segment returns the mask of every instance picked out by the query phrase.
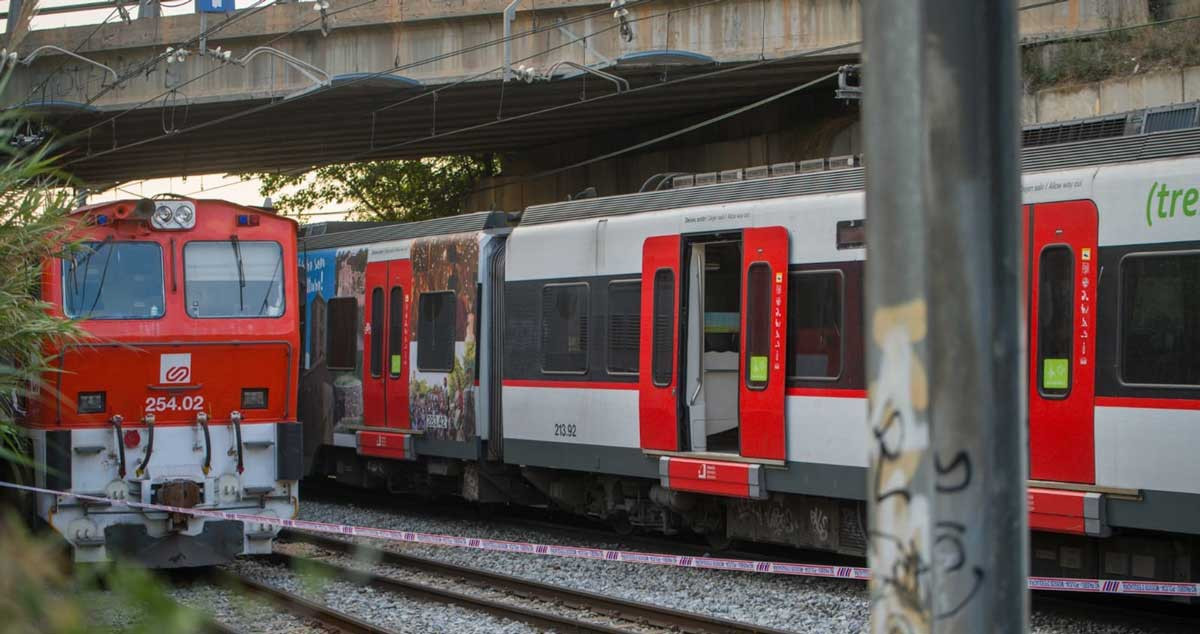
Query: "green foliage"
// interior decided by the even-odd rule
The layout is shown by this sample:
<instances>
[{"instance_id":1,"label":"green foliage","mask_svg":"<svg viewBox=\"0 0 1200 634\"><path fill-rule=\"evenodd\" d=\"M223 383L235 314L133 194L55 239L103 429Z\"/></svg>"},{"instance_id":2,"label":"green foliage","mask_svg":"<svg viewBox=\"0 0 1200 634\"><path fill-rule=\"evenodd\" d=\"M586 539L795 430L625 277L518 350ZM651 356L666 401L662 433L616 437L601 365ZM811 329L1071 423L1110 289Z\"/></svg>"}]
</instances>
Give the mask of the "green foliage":
<instances>
[{"instance_id":1,"label":"green foliage","mask_svg":"<svg viewBox=\"0 0 1200 634\"><path fill-rule=\"evenodd\" d=\"M1196 21L1188 20L1150 27L1120 30L1086 39L1069 40L1065 42L1025 46L1022 50L1022 71L1027 90L1032 91L1060 85L1093 82L1123 76L1200 64L1200 39L1195 37Z\"/></svg>"},{"instance_id":2,"label":"green foliage","mask_svg":"<svg viewBox=\"0 0 1200 634\"><path fill-rule=\"evenodd\" d=\"M0 396L23 396L51 365L43 353L43 347L48 341L71 339L81 334L76 324L48 315L49 304L38 298L44 258L59 256L73 247L71 222L68 218L71 200L70 192L62 186L69 180L55 167L54 145L46 144L26 150L17 147L13 139L31 123L18 111L0 112L0 261L4 262L4 273L0 278ZM0 407L0 457L12 457L15 440L13 407Z\"/></svg>"},{"instance_id":3,"label":"green foliage","mask_svg":"<svg viewBox=\"0 0 1200 634\"><path fill-rule=\"evenodd\" d=\"M329 205L351 203L354 207L350 215L358 220L415 221L454 215L462 212L467 198L481 179L498 173L498 161L492 156L458 155L423 159L376 161L325 166L303 174L247 174L243 179L261 179L260 194L272 197L276 208L286 215L301 216L307 211L317 210Z\"/></svg>"},{"instance_id":4,"label":"green foliage","mask_svg":"<svg viewBox=\"0 0 1200 634\"><path fill-rule=\"evenodd\" d=\"M54 370L46 351L48 343L76 340L83 334L77 323L50 315L50 304L40 298L43 263L49 257L61 257L78 247L71 217L71 179L57 168L54 142L21 148L18 138L37 126L23 112L12 110L0 112L0 262L5 263L0 280L0 462L8 460L13 469L0 469L0 479L9 480L45 466L31 463L23 457L15 424L19 412L13 397L29 396L30 386L36 386L44 399L58 396L40 377ZM192 610L182 609L167 596L150 574L139 568L119 565L107 570L80 568L72 570L60 540L32 536L0 507L0 628L3 632L70 634L98 631L80 593L86 593L136 613L137 623L124 631L141 632L198 632L203 618ZM0 493L0 504L17 501L8 489ZM100 592L102 571L110 591ZM0 92L7 84L8 74L0 78Z\"/></svg>"}]
</instances>

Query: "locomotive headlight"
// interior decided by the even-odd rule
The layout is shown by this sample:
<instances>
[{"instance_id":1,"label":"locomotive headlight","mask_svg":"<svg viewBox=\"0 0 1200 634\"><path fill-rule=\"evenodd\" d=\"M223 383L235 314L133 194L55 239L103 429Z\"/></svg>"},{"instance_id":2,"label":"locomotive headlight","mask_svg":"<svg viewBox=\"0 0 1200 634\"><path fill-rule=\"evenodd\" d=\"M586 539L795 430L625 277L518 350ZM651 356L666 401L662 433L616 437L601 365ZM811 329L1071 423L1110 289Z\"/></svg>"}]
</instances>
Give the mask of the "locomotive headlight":
<instances>
[{"instance_id":1,"label":"locomotive headlight","mask_svg":"<svg viewBox=\"0 0 1200 634\"><path fill-rule=\"evenodd\" d=\"M101 413L105 411L106 407L106 392L80 392L78 395L77 408L77 412L81 414Z\"/></svg>"},{"instance_id":2,"label":"locomotive headlight","mask_svg":"<svg viewBox=\"0 0 1200 634\"><path fill-rule=\"evenodd\" d=\"M188 205L182 205L174 210L174 218L180 225L191 226L194 216L194 211L192 207Z\"/></svg>"},{"instance_id":3,"label":"locomotive headlight","mask_svg":"<svg viewBox=\"0 0 1200 634\"><path fill-rule=\"evenodd\" d=\"M155 223L160 226L164 226L172 222L176 213L171 207L164 205L160 205L155 209L154 219Z\"/></svg>"},{"instance_id":4,"label":"locomotive headlight","mask_svg":"<svg viewBox=\"0 0 1200 634\"><path fill-rule=\"evenodd\" d=\"M241 405L242 409L266 409L268 401L268 390L265 388L247 388L242 390L242 394Z\"/></svg>"}]
</instances>

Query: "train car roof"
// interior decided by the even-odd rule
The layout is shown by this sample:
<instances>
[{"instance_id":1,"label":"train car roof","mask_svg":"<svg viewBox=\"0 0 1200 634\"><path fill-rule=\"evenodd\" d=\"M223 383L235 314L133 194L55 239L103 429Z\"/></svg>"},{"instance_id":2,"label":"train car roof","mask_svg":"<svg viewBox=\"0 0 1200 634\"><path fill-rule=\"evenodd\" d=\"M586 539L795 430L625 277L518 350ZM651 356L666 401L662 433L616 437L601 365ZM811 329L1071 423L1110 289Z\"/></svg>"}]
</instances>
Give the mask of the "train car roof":
<instances>
[{"instance_id":1,"label":"train car roof","mask_svg":"<svg viewBox=\"0 0 1200 634\"><path fill-rule=\"evenodd\" d=\"M858 191L864 189L864 168L853 168L779 176L657 191L551 203L529 207L522 216L520 225L524 226L718 204L794 196ZM1185 129L1024 148L1021 153L1022 172L1037 172L1157 159L1174 158L1200 154L1200 128Z\"/></svg>"},{"instance_id":2,"label":"train car roof","mask_svg":"<svg viewBox=\"0 0 1200 634\"><path fill-rule=\"evenodd\" d=\"M301 239L301 248L307 250L315 250L381 242L478 231L513 226L515 217L505 212L491 211L484 211L429 220L404 223L369 223L373 226L308 236Z\"/></svg>"}]
</instances>

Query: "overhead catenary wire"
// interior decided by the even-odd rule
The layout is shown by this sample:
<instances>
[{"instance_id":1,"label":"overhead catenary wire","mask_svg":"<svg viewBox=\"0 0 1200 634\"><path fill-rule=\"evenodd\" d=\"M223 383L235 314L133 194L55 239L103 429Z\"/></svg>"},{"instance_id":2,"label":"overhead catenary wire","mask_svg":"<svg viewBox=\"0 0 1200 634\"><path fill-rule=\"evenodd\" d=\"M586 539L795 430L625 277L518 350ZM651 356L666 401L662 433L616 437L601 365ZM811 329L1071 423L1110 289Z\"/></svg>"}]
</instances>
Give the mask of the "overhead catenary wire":
<instances>
[{"instance_id":1,"label":"overhead catenary wire","mask_svg":"<svg viewBox=\"0 0 1200 634\"><path fill-rule=\"evenodd\" d=\"M397 66L384 70L363 75L339 84L324 86L291 99L270 102L170 133L144 139L128 144L94 153L65 162L64 166L147 144L178 134L182 134L269 110L285 103L290 104L313 96L392 74L398 71L433 63L499 44L506 40L534 35L538 32L532 30L500 38ZM158 100L171 92L200 79L224 67L218 66L183 83L75 133L81 135L112 122L140 107ZM577 16L558 24L569 24L590 19L610 11L606 8ZM268 44L300 30L320 19L317 18L271 40ZM345 11L377 0L365 0L365 2L340 10ZM638 0L627 5L648 3L653 0Z\"/></svg>"},{"instance_id":2,"label":"overhead catenary wire","mask_svg":"<svg viewBox=\"0 0 1200 634\"><path fill-rule=\"evenodd\" d=\"M839 72L832 72L807 82L784 90L696 123L617 150L608 152L568 165L555 168L503 183L474 189L471 194L498 188L537 180L579 168L652 146L737 116L823 83L838 76ZM336 215L347 212L319 212L302 214L306 216ZM842 45L843 48L851 45Z\"/></svg>"},{"instance_id":3,"label":"overhead catenary wire","mask_svg":"<svg viewBox=\"0 0 1200 634\"><path fill-rule=\"evenodd\" d=\"M550 27L540 27L524 32L473 45L388 69L364 75L338 85L324 86L287 101L276 101L247 109L166 134L147 138L124 145L115 147L68 161L65 166L155 142L177 134L183 134L265 111L285 103L294 103L295 101L391 74L397 71L436 62L455 56L462 55L518 38L534 35L543 30L590 19L596 15L609 13L607 8L578 16L555 24ZM493 122L450 131L429 137L376 148L364 155L413 143L418 141L467 131L502 122L506 122L543 113L592 102L596 100L613 96L612 94L523 114ZM154 101L166 94L211 73L223 67L219 66L167 91L87 128L80 133L87 132L111 122L141 106ZM792 56L760 61L754 64L732 67L732 69L746 69L769 63L774 63L820 53L824 50L834 50L858 45L858 41L846 44ZM312 20L305 24L275 38L272 42L304 28L317 20ZM553 48L568 45L595 36L594 32ZM623 93L627 94L648 88L669 84L673 82L662 82ZM653 0L638 0L625 6L636 6ZM637 19L639 21L660 15L656 15ZM1032 5L1021 9L1034 8L1041 5ZM355 160L354 156L343 160ZM693 78L702 77L707 75L693 76ZM1066 0L1054 0L1060 2Z\"/></svg>"}]
</instances>

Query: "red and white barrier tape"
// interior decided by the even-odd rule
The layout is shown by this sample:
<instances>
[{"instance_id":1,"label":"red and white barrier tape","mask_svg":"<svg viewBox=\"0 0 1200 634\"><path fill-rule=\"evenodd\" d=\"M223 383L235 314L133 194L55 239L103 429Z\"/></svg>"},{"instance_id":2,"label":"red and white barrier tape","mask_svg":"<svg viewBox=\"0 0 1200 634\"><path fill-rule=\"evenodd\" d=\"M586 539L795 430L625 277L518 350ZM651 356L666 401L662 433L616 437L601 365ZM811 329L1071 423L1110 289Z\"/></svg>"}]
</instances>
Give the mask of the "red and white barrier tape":
<instances>
[{"instance_id":1,"label":"red and white barrier tape","mask_svg":"<svg viewBox=\"0 0 1200 634\"><path fill-rule=\"evenodd\" d=\"M507 541L338 524L292 519L128 501L116 501L102 497L71 493L1 481L2 487L140 509L188 514L194 516L256 523L283 528L408 543L467 548L479 550L691 568L799 576L867 580L871 577L869 568L689 556ZM1167 582L1047 577L1028 577L1028 585L1031 590L1085 592L1111 594L1200 597L1200 583Z\"/></svg>"}]
</instances>

